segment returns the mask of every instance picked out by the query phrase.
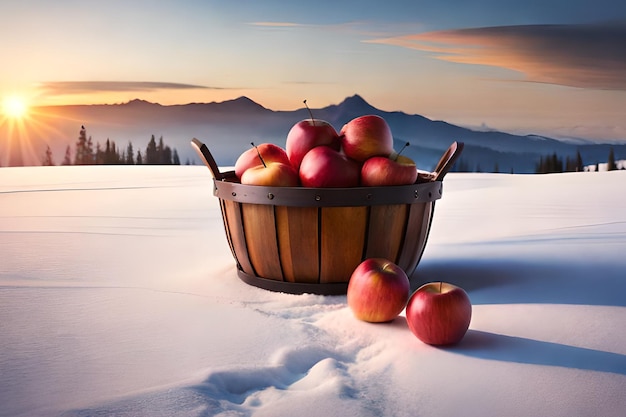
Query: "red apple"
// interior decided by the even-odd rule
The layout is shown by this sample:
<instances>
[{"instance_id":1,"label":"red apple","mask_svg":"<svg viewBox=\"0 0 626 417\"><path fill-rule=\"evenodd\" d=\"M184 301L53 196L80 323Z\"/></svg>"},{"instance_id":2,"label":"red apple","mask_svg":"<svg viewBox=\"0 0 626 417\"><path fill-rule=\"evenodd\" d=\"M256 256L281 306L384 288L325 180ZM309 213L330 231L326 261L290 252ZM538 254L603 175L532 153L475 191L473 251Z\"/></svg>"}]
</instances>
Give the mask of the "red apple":
<instances>
[{"instance_id":1,"label":"red apple","mask_svg":"<svg viewBox=\"0 0 626 417\"><path fill-rule=\"evenodd\" d=\"M297 172L289 163L275 162L266 163L266 165L259 165L251 167L244 171L241 178L241 183L249 185L270 186L277 186L294 187L299 185L299 177Z\"/></svg>"},{"instance_id":2,"label":"red apple","mask_svg":"<svg viewBox=\"0 0 626 417\"><path fill-rule=\"evenodd\" d=\"M433 345L446 345L458 343L465 335L470 325L472 310L471 302L466 292L461 288L450 283L438 282L431 282L421 286L412 294L406 308L406 317L409 328L415 336L425 343Z\"/></svg>"},{"instance_id":3,"label":"red apple","mask_svg":"<svg viewBox=\"0 0 626 417\"><path fill-rule=\"evenodd\" d=\"M361 185L366 186L379 186L400 185L413 184L417 179L418 172L415 164L413 160L403 155L397 155L395 160L390 157L377 156L369 158L365 161L361 169Z\"/></svg>"},{"instance_id":4,"label":"red apple","mask_svg":"<svg viewBox=\"0 0 626 417\"><path fill-rule=\"evenodd\" d=\"M287 136L286 143L286 153L294 168L298 171L304 157L309 151L315 147L323 145L328 146L338 151L340 147L339 137L333 126L329 123L323 120L310 118L301 121L295 124L290 130Z\"/></svg>"},{"instance_id":5,"label":"red apple","mask_svg":"<svg viewBox=\"0 0 626 417\"><path fill-rule=\"evenodd\" d=\"M280 162L288 164L290 163L289 159L285 150L279 146L271 143L263 143L256 146L256 149L253 147L245 151L240 155L235 164L235 174L240 180L245 170L255 166L263 165L263 163L259 157L259 152L265 163Z\"/></svg>"},{"instance_id":6,"label":"red apple","mask_svg":"<svg viewBox=\"0 0 626 417\"><path fill-rule=\"evenodd\" d=\"M357 161L362 162L371 157L376 156L382 156L389 157L393 152L393 139L390 127L382 117L375 115L366 115L353 119L343 126L340 132L341 144L343 151L345 155Z\"/></svg>"},{"instance_id":7,"label":"red apple","mask_svg":"<svg viewBox=\"0 0 626 417\"><path fill-rule=\"evenodd\" d=\"M400 314L405 307L410 293L410 282L404 270L391 261L381 258L368 258L359 264L350 277L347 290L347 302L355 317L361 320L369 322L387 322L392 320Z\"/></svg>"},{"instance_id":8,"label":"red apple","mask_svg":"<svg viewBox=\"0 0 626 417\"><path fill-rule=\"evenodd\" d=\"M314 187L318 188L329 187L355 187L359 185L360 170L361 170L360 164L348 158L336 150L328 146L317 146L310 150L304 157L300 166L299 175L301 183L305 187Z\"/></svg>"}]
</instances>

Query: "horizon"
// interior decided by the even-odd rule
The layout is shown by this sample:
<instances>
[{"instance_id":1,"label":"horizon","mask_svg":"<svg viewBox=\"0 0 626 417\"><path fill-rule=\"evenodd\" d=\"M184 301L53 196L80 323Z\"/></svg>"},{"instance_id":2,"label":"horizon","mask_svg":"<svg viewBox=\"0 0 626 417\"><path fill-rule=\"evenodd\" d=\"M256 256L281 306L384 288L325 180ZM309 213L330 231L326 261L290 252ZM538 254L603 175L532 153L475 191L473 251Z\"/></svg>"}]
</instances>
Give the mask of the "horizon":
<instances>
[{"instance_id":1,"label":"horizon","mask_svg":"<svg viewBox=\"0 0 626 417\"><path fill-rule=\"evenodd\" d=\"M622 139L608 140L604 141L591 138L579 137L568 137L564 138L556 136L551 136L530 131L524 133L492 128L484 124L479 126L456 124L446 120L431 118L419 113L412 113L401 110L383 110L371 103L362 95L358 93L347 96L337 102L330 103L325 106L319 107L311 107L312 110L320 110L327 107L339 105L350 98L359 97L369 105L377 110L387 112L400 112L410 116L418 116L426 118L432 121L443 122L474 131L490 132L490 131L510 134L518 136L539 137L556 140L567 143L622 145L626 144L626 137ZM98 102L87 104L74 103L30 106L31 109L54 107L98 106L121 106L130 104L134 102L143 102L148 104L166 107L170 107L194 105L217 104L236 101L240 99L247 99L260 106L268 110L276 112L290 112L305 109L304 105L291 109L277 109L269 107L245 95L240 96L210 101L197 101L167 104L156 101L147 100L138 96L121 102Z\"/></svg>"},{"instance_id":2,"label":"horizon","mask_svg":"<svg viewBox=\"0 0 626 417\"><path fill-rule=\"evenodd\" d=\"M22 122L39 120L34 129L28 128L25 123L5 126L14 129L16 136L27 140L8 141L8 148L0 148L0 166L82 165L73 159L78 153L75 136L80 126L80 137L86 132L93 149L94 164L135 163L136 153L144 151L150 137L163 139L171 150L177 150L177 159L186 163L202 162L188 145L189 138L198 137L209 141L227 128L233 148L213 142L214 150L221 161L234 161L240 150L250 143L249 134L259 143L268 141L280 145L288 130L290 121L300 120L305 109L304 103L299 110L278 111L268 108L245 95L223 101L163 104L136 97L123 103L68 104L31 108L32 115L23 118ZM561 162L563 171L570 171L571 153L582 148L585 170L594 170L607 161L615 145L615 160L620 161L625 157L626 144L617 142L598 142L581 139L576 141L566 140L536 134L518 135L504 131L476 129L439 120L432 120L420 115L401 112L388 113L375 107L359 94L355 94L325 108L312 108L313 113L319 112L337 128L355 115L368 113L388 116L397 140L413 137L416 147L411 149L412 156L423 167L437 161L432 151L440 145L432 138L467 141L468 149L474 147L474 155L463 161L461 171L531 173L542 163L540 158L554 154ZM109 140L119 160L104 162L104 143L108 152ZM511 155L520 152L537 157L534 162L528 156L511 159ZM448 128L443 126L458 127L453 136L446 132ZM237 116L240 112L245 113L251 122L246 124L245 119ZM500 136L499 144L493 143L492 132ZM623 163L618 161L618 169L623 169ZM276 127L285 130L281 133L276 131ZM0 124L0 138L4 131ZM126 149L134 149L133 156Z\"/></svg>"},{"instance_id":3,"label":"horizon","mask_svg":"<svg viewBox=\"0 0 626 417\"><path fill-rule=\"evenodd\" d=\"M12 41L0 44L0 56L7 57L0 68L0 127L13 123L32 108L56 105L121 104L135 98L164 105L221 102L243 96L277 112L300 109L305 98L312 108L325 108L357 93L378 109L419 115L476 130L495 130L521 135L533 134L558 139L626 143L626 122L622 114L626 106L626 57L622 51L626 40L626 4L615 0L598 0L591 10L584 1L534 0L529 2L485 0L480 6L445 2L424 5L405 0L382 4L371 0L361 7L324 1L315 6L328 13L309 13L310 4L298 1L286 4L273 0L257 5L210 4L188 0L174 4L111 1L80 4L67 0L57 2L8 0L0 4L0 16L6 17L0 35Z\"/></svg>"},{"instance_id":4,"label":"horizon","mask_svg":"<svg viewBox=\"0 0 626 417\"><path fill-rule=\"evenodd\" d=\"M509 126L497 127L497 123L488 123L484 121L478 124L471 121L463 122L429 116L425 113L413 112L398 108L391 107L387 109L379 107L370 101L362 94L355 92L338 100L330 101L323 105L316 105L311 109L320 109L339 104L351 97L358 96L362 98L370 105L379 110L389 112L400 112L410 115L418 115L434 121L441 121L472 130L481 131L497 131L522 136L540 136L567 142L575 142L579 141L602 144L626 144L626 122L624 126L625 132L623 136L614 136L602 137L591 135L561 135L558 130L544 129L538 125L534 128L530 125L523 127ZM140 101L163 106L182 106L196 104L207 104L229 102L242 98L246 98L267 109L282 112L296 111L305 108L302 104L302 100L298 101L301 105L288 108L275 108L267 105L261 101L244 94L238 95L234 95L215 98L208 98L202 101L196 100L176 102L161 101L158 97L148 98L139 95L121 100L98 101L88 102L49 103L33 104L19 96L20 101L19 106L24 106L24 119L31 118L38 108L82 106L111 106L128 104L135 101ZM11 123L11 117L0 115L0 128ZM5 100L15 99L15 96L6 96Z\"/></svg>"}]
</instances>

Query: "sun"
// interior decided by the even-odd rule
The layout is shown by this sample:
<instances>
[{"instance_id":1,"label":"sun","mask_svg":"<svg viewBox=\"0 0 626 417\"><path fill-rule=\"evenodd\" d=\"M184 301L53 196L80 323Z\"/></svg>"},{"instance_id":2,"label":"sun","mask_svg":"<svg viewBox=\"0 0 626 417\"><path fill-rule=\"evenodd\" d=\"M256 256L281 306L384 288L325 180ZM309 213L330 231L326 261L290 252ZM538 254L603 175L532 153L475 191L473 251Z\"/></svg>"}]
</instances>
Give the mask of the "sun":
<instances>
[{"instance_id":1,"label":"sun","mask_svg":"<svg viewBox=\"0 0 626 417\"><path fill-rule=\"evenodd\" d=\"M28 112L28 106L25 100L18 96L9 96L4 99L3 104L2 110L5 117L15 119L20 119L26 116Z\"/></svg>"}]
</instances>

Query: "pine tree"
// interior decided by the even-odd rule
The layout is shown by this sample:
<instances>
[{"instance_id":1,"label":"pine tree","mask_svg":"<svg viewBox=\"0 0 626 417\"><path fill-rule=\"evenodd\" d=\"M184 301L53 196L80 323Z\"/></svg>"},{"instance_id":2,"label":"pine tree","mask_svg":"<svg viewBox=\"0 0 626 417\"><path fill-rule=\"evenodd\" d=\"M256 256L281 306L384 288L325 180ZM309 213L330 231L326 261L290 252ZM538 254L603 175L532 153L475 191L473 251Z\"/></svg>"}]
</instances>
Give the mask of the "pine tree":
<instances>
[{"instance_id":1,"label":"pine tree","mask_svg":"<svg viewBox=\"0 0 626 417\"><path fill-rule=\"evenodd\" d=\"M610 149L608 158L607 163L607 169L608 171L617 170L617 168L615 159L614 150L612 146Z\"/></svg>"},{"instance_id":2,"label":"pine tree","mask_svg":"<svg viewBox=\"0 0 626 417\"><path fill-rule=\"evenodd\" d=\"M96 145L96 149L95 153L94 162L95 164L100 165L104 164L104 160L105 156L101 146L99 142Z\"/></svg>"},{"instance_id":3,"label":"pine tree","mask_svg":"<svg viewBox=\"0 0 626 417\"><path fill-rule=\"evenodd\" d=\"M158 162L158 155L156 141L154 135L152 135L146 149L146 154L145 163L148 164L157 164Z\"/></svg>"},{"instance_id":4,"label":"pine tree","mask_svg":"<svg viewBox=\"0 0 626 417\"><path fill-rule=\"evenodd\" d=\"M111 142L109 138L107 138L105 145L104 155L104 159L103 163L108 165L112 163L112 157Z\"/></svg>"},{"instance_id":5,"label":"pine tree","mask_svg":"<svg viewBox=\"0 0 626 417\"><path fill-rule=\"evenodd\" d=\"M548 173L558 173L563 172L563 160L557 156L556 152L551 155L545 157L541 156L540 157L538 164L536 164L535 173L543 174Z\"/></svg>"},{"instance_id":6,"label":"pine tree","mask_svg":"<svg viewBox=\"0 0 626 417\"><path fill-rule=\"evenodd\" d=\"M176 149L174 147L173 152L172 159L172 163L175 165L180 165L180 161L179 156Z\"/></svg>"},{"instance_id":7,"label":"pine tree","mask_svg":"<svg viewBox=\"0 0 626 417\"><path fill-rule=\"evenodd\" d=\"M157 157L157 164L165 164L167 163L165 159L165 148L164 143L163 136L161 136L157 145L156 151Z\"/></svg>"},{"instance_id":8,"label":"pine tree","mask_svg":"<svg viewBox=\"0 0 626 417\"><path fill-rule=\"evenodd\" d=\"M540 174L545 173L545 163L543 157L544 156L540 156L539 161L536 163L535 168L535 172L536 174Z\"/></svg>"},{"instance_id":9,"label":"pine tree","mask_svg":"<svg viewBox=\"0 0 626 417\"><path fill-rule=\"evenodd\" d=\"M565 172L576 172L577 170L577 164L575 159L570 159L570 157L568 156L566 156L565 165Z\"/></svg>"},{"instance_id":10,"label":"pine tree","mask_svg":"<svg viewBox=\"0 0 626 417\"><path fill-rule=\"evenodd\" d=\"M90 135L87 141L86 146L84 154L84 163L85 165L89 165L93 164L95 160L94 155L92 138Z\"/></svg>"},{"instance_id":11,"label":"pine tree","mask_svg":"<svg viewBox=\"0 0 626 417\"><path fill-rule=\"evenodd\" d=\"M578 172L582 172L584 171L584 167L582 158L579 150L577 150L576 163L576 171Z\"/></svg>"},{"instance_id":12,"label":"pine tree","mask_svg":"<svg viewBox=\"0 0 626 417\"><path fill-rule=\"evenodd\" d=\"M46 150L42 163L43 166L54 166L55 164L53 160L52 152L50 146L48 145L46 149Z\"/></svg>"},{"instance_id":13,"label":"pine tree","mask_svg":"<svg viewBox=\"0 0 626 417\"><path fill-rule=\"evenodd\" d=\"M140 150L137 151L136 161L136 165L141 165L143 164L143 160L142 155Z\"/></svg>"},{"instance_id":14,"label":"pine tree","mask_svg":"<svg viewBox=\"0 0 626 417\"><path fill-rule=\"evenodd\" d=\"M129 141L129 143L127 147L126 154L125 163L131 165L135 164L134 163L134 152L132 144L133 143Z\"/></svg>"},{"instance_id":15,"label":"pine tree","mask_svg":"<svg viewBox=\"0 0 626 417\"><path fill-rule=\"evenodd\" d=\"M62 165L70 165L72 164L71 153L71 148L69 144L66 149L65 155L63 161L62 160Z\"/></svg>"},{"instance_id":16,"label":"pine tree","mask_svg":"<svg viewBox=\"0 0 626 417\"><path fill-rule=\"evenodd\" d=\"M85 165L87 160L87 144L86 129L82 125L80 130L78 139L76 145L76 150L74 164L77 165Z\"/></svg>"},{"instance_id":17,"label":"pine tree","mask_svg":"<svg viewBox=\"0 0 626 417\"><path fill-rule=\"evenodd\" d=\"M111 141L110 152L110 157L109 155L110 160L109 164L117 164L119 161L119 156L116 145L114 141Z\"/></svg>"},{"instance_id":18,"label":"pine tree","mask_svg":"<svg viewBox=\"0 0 626 417\"><path fill-rule=\"evenodd\" d=\"M559 160L557 156L556 152L554 152L550 160L550 168L549 172L552 173L560 172L559 171Z\"/></svg>"},{"instance_id":19,"label":"pine tree","mask_svg":"<svg viewBox=\"0 0 626 417\"><path fill-rule=\"evenodd\" d=\"M169 146L165 146L162 151L161 158L160 164L171 165L172 163L172 151L170 147Z\"/></svg>"}]
</instances>

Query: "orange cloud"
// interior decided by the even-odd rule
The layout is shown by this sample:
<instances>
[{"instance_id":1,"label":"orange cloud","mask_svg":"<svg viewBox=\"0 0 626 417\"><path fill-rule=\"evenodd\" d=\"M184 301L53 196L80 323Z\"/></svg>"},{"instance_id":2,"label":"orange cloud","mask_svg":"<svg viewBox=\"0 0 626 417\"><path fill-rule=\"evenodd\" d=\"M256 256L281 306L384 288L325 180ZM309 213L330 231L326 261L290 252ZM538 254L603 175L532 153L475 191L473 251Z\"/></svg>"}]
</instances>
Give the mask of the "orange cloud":
<instances>
[{"instance_id":1,"label":"orange cloud","mask_svg":"<svg viewBox=\"0 0 626 417\"><path fill-rule=\"evenodd\" d=\"M110 81L54 81L39 83L38 88L45 94L51 95L68 94L78 94L100 92L137 91L153 91L165 89L221 89L218 87L209 87L197 85L163 82Z\"/></svg>"},{"instance_id":2,"label":"orange cloud","mask_svg":"<svg viewBox=\"0 0 626 417\"><path fill-rule=\"evenodd\" d=\"M478 28L431 32L373 40L369 42L393 45L434 53L436 58L457 63L483 65L505 68L523 73L528 81L547 83L586 88L626 90L626 24L596 25L533 25Z\"/></svg>"}]
</instances>

